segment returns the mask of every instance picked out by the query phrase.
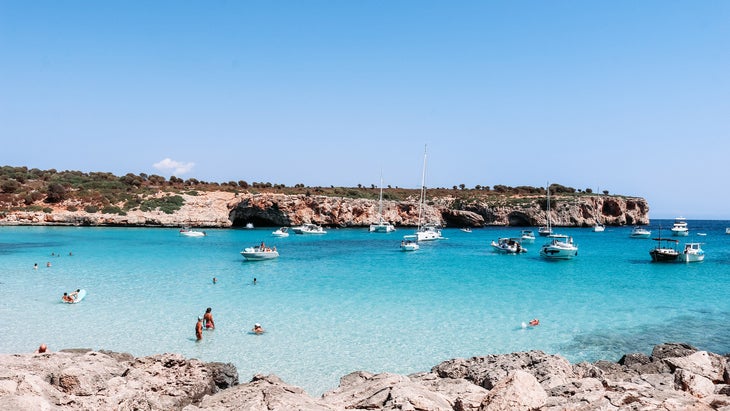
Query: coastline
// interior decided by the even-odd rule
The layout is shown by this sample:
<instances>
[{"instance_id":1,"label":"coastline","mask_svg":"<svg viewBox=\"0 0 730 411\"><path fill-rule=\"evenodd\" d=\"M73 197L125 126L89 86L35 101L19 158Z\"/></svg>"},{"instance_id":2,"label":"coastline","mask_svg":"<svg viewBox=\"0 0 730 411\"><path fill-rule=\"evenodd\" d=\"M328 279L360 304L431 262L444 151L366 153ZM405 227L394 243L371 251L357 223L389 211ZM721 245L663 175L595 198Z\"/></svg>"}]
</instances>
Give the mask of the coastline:
<instances>
[{"instance_id":1,"label":"coastline","mask_svg":"<svg viewBox=\"0 0 730 411\"><path fill-rule=\"evenodd\" d=\"M429 371L406 375L357 371L341 377L339 386L317 398L312 397L299 387L291 386L274 375L254 375L247 383L239 383L239 374L233 365L185 358L178 354L162 354L136 358L129 354L81 349L64 350L39 354L1 354L0 358L3 374L0 390L0 404L15 409L49 409L72 410L84 409L221 410L288 410L395 409L464 410L663 409L730 410L730 354L722 355L700 350L686 343L666 343L655 346L651 354L627 353L617 363L605 361L572 364L560 356L533 351L448 360L436 365Z\"/></svg>"},{"instance_id":2,"label":"coastline","mask_svg":"<svg viewBox=\"0 0 730 411\"><path fill-rule=\"evenodd\" d=\"M174 211L132 209L118 213L88 212L89 206L72 200L52 205L46 203L44 210L31 211L0 208L0 225L118 226L131 227L174 227L227 228L244 227L248 222L260 227L294 226L309 223L330 227L366 227L380 220L378 200L301 194L295 195L268 193L235 193L223 191L210 191L194 194L179 193L182 205ZM452 197L435 197L423 208L423 219L445 227L524 226L539 226L547 223L542 196L530 196L483 199L476 198L468 202ZM599 222L609 226L644 225L649 224L649 206L645 199L637 197L586 195L579 197L566 197L550 210L550 219L554 227L590 227ZM415 198L402 201L383 200L382 218L398 227L415 227L419 225L419 210ZM164 198L165 192L159 192L154 196Z\"/></svg>"}]
</instances>

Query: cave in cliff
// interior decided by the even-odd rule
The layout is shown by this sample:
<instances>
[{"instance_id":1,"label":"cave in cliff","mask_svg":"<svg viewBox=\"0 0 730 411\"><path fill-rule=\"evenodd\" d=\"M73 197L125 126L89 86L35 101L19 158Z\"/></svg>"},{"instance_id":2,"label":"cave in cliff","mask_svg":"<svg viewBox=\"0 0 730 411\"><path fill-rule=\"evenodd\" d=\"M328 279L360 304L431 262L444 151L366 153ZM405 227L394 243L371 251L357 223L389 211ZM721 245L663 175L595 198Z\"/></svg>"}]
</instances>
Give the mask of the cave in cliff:
<instances>
[{"instance_id":1,"label":"cave in cliff","mask_svg":"<svg viewBox=\"0 0 730 411\"><path fill-rule=\"evenodd\" d=\"M511 226L524 227L533 225L530 220L530 219L526 214L519 212L513 212L508 215L508 225Z\"/></svg>"},{"instance_id":2,"label":"cave in cliff","mask_svg":"<svg viewBox=\"0 0 730 411\"><path fill-rule=\"evenodd\" d=\"M250 223L255 227L277 227L283 225L289 225L287 224L278 224L277 222L265 217L258 216L252 215L254 216L232 216L232 228L240 227L244 227Z\"/></svg>"}]
</instances>

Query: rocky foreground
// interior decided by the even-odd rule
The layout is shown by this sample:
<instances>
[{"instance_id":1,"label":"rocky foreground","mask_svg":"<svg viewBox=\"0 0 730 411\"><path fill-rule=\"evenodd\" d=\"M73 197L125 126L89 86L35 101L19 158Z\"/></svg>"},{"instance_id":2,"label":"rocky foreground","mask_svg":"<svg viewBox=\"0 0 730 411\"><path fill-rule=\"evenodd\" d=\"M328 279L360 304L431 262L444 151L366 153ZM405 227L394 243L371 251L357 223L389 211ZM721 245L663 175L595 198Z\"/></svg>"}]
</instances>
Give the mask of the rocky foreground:
<instances>
[{"instance_id":1,"label":"rocky foreground","mask_svg":"<svg viewBox=\"0 0 730 411\"><path fill-rule=\"evenodd\" d=\"M431 371L406 376L386 373L353 372L341 378L339 387L317 398L311 397L301 389L287 384L274 375L256 375L250 382L239 384L237 371L232 364L207 363L173 354L135 358L130 355L103 351L69 350L55 353L0 355L0 409L27 410L337 410L704 410L730 410L730 357L699 350L687 344L669 343L656 346L650 356L639 353L627 354L617 363L603 361L573 364L559 356L536 351L449 360L433 367Z\"/></svg>"}]
</instances>

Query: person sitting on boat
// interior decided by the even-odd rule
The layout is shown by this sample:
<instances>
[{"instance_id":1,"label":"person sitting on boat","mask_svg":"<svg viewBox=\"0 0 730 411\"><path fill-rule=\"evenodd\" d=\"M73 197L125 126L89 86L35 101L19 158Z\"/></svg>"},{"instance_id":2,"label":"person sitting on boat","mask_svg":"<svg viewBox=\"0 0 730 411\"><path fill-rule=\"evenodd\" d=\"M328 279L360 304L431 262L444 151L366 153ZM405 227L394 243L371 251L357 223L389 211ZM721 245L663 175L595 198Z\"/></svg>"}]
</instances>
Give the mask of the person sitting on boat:
<instances>
[{"instance_id":1,"label":"person sitting on boat","mask_svg":"<svg viewBox=\"0 0 730 411\"><path fill-rule=\"evenodd\" d=\"M78 289L68 295L75 301L78 297L78 295L80 291L80 289Z\"/></svg>"},{"instance_id":2,"label":"person sitting on boat","mask_svg":"<svg viewBox=\"0 0 730 411\"><path fill-rule=\"evenodd\" d=\"M535 326L539 325L539 320L535 318L536 319L531 320L529 323L530 326Z\"/></svg>"},{"instance_id":3,"label":"person sitting on boat","mask_svg":"<svg viewBox=\"0 0 730 411\"><path fill-rule=\"evenodd\" d=\"M62 300L63 302L72 303L75 301L73 297L72 297L67 293L65 292L62 297Z\"/></svg>"}]
</instances>

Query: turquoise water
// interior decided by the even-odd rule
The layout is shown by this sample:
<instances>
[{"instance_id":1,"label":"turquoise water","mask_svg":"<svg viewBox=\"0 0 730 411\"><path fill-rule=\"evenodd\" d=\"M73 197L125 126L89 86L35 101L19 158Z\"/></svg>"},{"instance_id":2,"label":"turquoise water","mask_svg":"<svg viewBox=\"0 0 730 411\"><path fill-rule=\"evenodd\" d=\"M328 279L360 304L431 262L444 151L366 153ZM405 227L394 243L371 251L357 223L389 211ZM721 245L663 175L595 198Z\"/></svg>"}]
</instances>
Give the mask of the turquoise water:
<instances>
[{"instance_id":1,"label":"turquoise water","mask_svg":"<svg viewBox=\"0 0 730 411\"><path fill-rule=\"evenodd\" d=\"M609 228L598 234L587 228L555 230L573 236L581 250L575 261L545 261L538 256L539 236L524 255L501 255L492 253L488 244L497 237L518 235L520 228L483 228L467 234L456 229L443 230L447 240L423 244L418 252L404 253L399 250L400 238L414 230L401 229L391 234L368 233L366 229L331 230L324 236L293 235L281 239L270 236L274 228L247 230L208 230L207 238L180 237L176 228L0 227L0 283L5 297L0 301L0 313L6 320L1 327L0 353L31 352L43 341L53 349L80 347L128 352L139 356L172 351L207 361L233 362L244 382L256 373L273 373L316 396L337 386L340 377L355 370L403 373L426 371L445 359L536 349L563 355L571 361L618 360L624 352L649 352L654 344L670 341L690 342L700 348L722 353L730 352L730 237L723 232L730 221L689 221L690 233L705 232L706 236L681 239L703 241L707 257L703 263L651 264L648 252L655 242L628 238L631 227ZM271 261L245 262L239 253L243 247L263 242L276 246L282 257ZM194 324L210 306L218 329L204 332L203 341L195 342ZM74 305L60 303L61 293L78 288L89 291L84 301ZM268 331L259 337L248 332L257 321ZM539 327L522 329L521 323L539 317ZM672 221L653 221L651 229L656 236L658 225L669 227Z\"/></svg>"}]
</instances>

